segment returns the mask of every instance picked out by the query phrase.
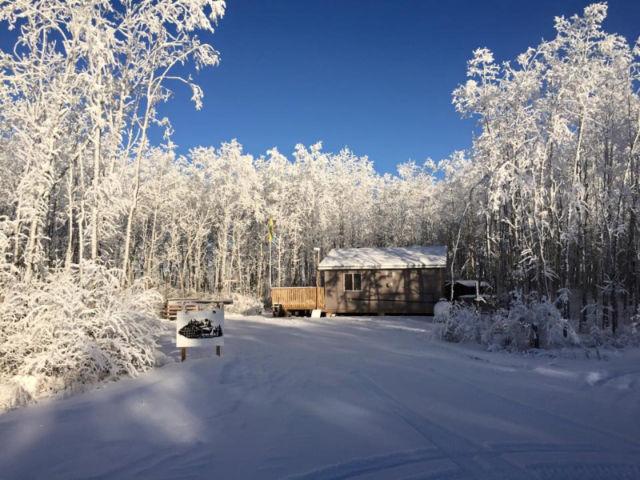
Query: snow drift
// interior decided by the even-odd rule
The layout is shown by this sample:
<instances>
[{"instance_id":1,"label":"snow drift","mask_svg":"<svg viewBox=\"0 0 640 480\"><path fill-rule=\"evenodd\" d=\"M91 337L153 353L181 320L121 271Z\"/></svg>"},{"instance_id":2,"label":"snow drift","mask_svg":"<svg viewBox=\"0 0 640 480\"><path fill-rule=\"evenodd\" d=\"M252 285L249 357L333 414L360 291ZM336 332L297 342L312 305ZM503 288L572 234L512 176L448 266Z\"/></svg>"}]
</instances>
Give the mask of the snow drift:
<instances>
[{"instance_id":1,"label":"snow drift","mask_svg":"<svg viewBox=\"0 0 640 480\"><path fill-rule=\"evenodd\" d=\"M448 313L440 317L444 320L440 335L443 340L451 342L473 342L485 345L492 349L523 350L536 346L543 348L574 346L579 345L581 341L570 322L562 317L561 313L555 305L544 298L540 300L526 299L516 293L509 309L501 309L494 313L486 314L464 304L454 304Z\"/></svg>"},{"instance_id":2,"label":"snow drift","mask_svg":"<svg viewBox=\"0 0 640 480\"><path fill-rule=\"evenodd\" d=\"M121 288L117 271L85 262L81 273L79 269L65 270L49 275L45 280L7 283L0 292L0 410L19 406L44 396L70 389L79 389L85 385L129 375L134 376L156 364L159 358L157 354L157 337L159 330L159 321L154 315L161 299L158 293L143 289L139 282L128 288Z\"/></svg>"}]
</instances>

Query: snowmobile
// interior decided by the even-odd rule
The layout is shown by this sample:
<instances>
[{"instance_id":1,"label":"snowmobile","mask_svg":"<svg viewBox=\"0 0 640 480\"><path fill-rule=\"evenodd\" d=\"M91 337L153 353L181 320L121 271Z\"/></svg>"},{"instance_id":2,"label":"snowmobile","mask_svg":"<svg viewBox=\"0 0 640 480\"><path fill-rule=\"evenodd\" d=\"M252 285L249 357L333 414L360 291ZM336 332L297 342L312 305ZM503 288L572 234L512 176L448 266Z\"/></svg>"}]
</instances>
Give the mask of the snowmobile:
<instances>
[{"instance_id":1,"label":"snowmobile","mask_svg":"<svg viewBox=\"0 0 640 480\"><path fill-rule=\"evenodd\" d=\"M216 336L221 336L221 329L219 335L214 335L213 332L214 328L211 324L210 320L206 319L202 320L194 320L196 319L190 321L184 326L180 329L178 333L184 337L193 339L196 338L208 338Z\"/></svg>"}]
</instances>

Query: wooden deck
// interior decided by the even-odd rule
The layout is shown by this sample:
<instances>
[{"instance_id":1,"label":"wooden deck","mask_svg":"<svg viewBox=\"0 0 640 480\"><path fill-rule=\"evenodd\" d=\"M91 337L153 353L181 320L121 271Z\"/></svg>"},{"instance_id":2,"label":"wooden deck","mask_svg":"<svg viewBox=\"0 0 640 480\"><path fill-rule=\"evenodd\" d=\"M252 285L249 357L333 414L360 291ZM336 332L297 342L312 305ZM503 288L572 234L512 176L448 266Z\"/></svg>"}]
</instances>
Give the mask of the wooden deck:
<instances>
[{"instance_id":1,"label":"wooden deck","mask_svg":"<svg viewBox=\"0 0 640 480\"><path fill-rule=\"evenodd\" d=\"M183 310L188 312L195 311L207 310L211 308L220 308L221 305L230 304L233 302L229 299L215 300L206 300L191 298L173 298L166 301L161 312L161 318L172 320L176 320L177 312Z\"/></svg>"},{"instance_id":2,"label":"wooden deck","mask_svg":"<svg viewBox=\"0 0 640 480\"><path fill-rule=\"evenodd\" d=\"M282 309L289 312L296 311L320 309L324 309L325 292L323 287L272 287L271 294L272 305L280 305Z\"/></svg>"}]
</instances>

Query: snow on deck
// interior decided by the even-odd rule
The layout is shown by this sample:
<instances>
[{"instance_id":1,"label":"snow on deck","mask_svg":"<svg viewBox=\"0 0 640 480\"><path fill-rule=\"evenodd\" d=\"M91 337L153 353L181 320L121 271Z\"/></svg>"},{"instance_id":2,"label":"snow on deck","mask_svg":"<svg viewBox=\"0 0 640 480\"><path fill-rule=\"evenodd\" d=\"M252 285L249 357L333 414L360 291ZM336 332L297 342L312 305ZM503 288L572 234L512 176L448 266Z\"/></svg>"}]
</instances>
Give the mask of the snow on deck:
<instances>
[{"instance_id":1,"label":"snow on deck","mask_svg":"<svg viewBox=\"0 0 640 480\"><path fill-rule=\"evenodd\" d=\"M128 379L62 400L53 400L0 415L0 479L134 478L139 479L231 478L248 479L389 479L414 478L481 479L640 479L640 350L610 355L608 360L585 359L582 351L575 350L575 358L489 353L472 346L446 344L432 338L433 325L426 320L388 317L378 318L283 319L234 317L228 320L222 359L205 350L191 350L186 363L171 363L136 379ZM168 331L166 349L176 359L179 355L169 342L172 332Z\"/></svg>"},{"instance_id":2,"label":"snow on deck","mask_svg":"<svg viewBox=\"0 0 640 480\"><path fill-rule=\"evenodd\" d=\"M319 270L348 269L398 269L421 268L446 268L447 246L415 246L413 247L366 248L348 248L332 249L329 253L319 264Z\"/></svg>"}]
</instances>

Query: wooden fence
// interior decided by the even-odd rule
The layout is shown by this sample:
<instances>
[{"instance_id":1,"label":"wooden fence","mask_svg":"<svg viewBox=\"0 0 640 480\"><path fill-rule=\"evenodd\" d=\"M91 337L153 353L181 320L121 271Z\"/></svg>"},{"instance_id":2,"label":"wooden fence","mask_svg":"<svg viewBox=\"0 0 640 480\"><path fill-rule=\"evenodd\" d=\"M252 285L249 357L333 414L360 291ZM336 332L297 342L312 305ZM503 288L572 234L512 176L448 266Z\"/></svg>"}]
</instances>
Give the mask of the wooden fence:
<instances>
[{"instance_id":1,"label":"wooden fence","mask_svg":"<svg viewBox=\"0 0 640 480\"><path fill-rule=\"evenodd\" d=\"M166 301L161 313L161 317L170 320L176 320L177 312L184 310L188 312L206 310L213 308L219 308L223 305L232 303L231 300L223 299L225 300L205 300L190 298L173 298Z\"/></svg>"},{"instance_id":2,"label":"wooden fence","mask_svg":"<svg viewBox=\"0 0 640 480\"><path fill-rule=\"evenodd\" d=\"M324 309L325 297L325 290L321 287L272 287L271 294L272 305L281 305L284 310L289 311L305 310Z\"/></svg>"}]
</instances>

